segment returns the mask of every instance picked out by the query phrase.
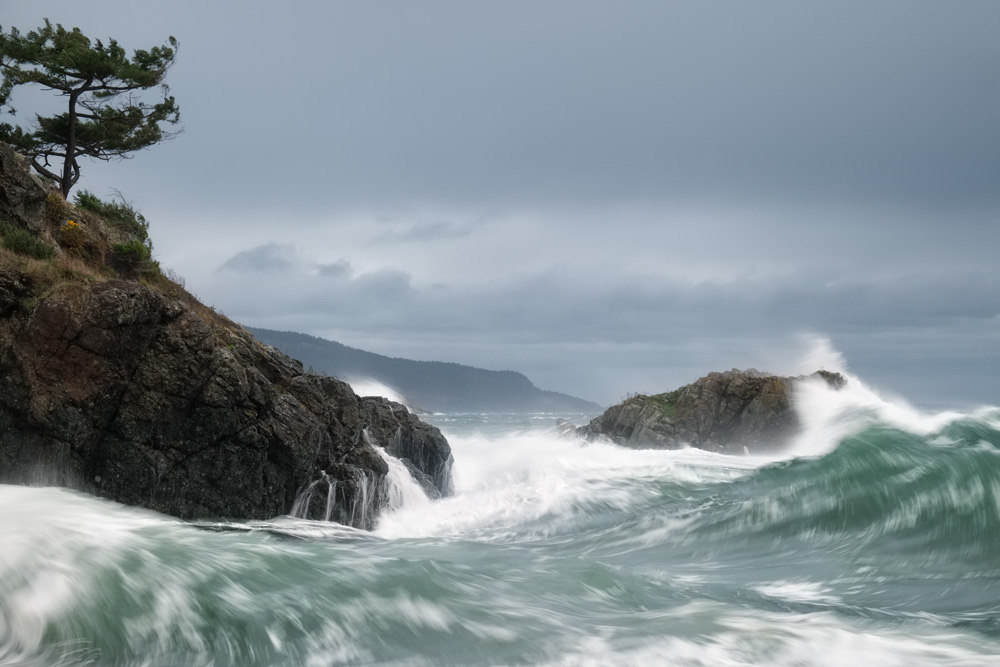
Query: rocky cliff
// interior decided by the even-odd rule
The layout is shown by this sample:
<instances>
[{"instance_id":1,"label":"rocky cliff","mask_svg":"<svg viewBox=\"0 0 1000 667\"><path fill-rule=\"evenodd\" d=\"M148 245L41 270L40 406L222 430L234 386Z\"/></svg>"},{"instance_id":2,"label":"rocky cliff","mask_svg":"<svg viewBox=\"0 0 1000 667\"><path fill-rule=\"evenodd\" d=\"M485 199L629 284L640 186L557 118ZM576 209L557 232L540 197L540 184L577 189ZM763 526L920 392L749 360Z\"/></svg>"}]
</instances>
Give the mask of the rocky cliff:
<instances>
[{"instance_id":1,"label":"rocky cliff","mask_svg":"<svg viewBox=\"0 0 1000 667\"><path fill-rule=\"evenodd\" d=\"M147 261L142 270L115 270L115 237L99 217L66 205L28 173L21 159L0 143L0 288L0 483L59 484L184 518L264 519L289 512L300 495L321 479L330 491L295 507L303 517L334 520L369 529L386 497L387 464L374 444L403 459L422 483L440 495L450 493L451 450L440 432L386 399L357 397L346 383L304 372L301 365L200 303Z\"/></svg>"},{"instance_id":2,"label":"rocky cliff","mask_svg":"<svg viewBox=\"0 0 1000 667\"><path fill-rule=\"evenodd\" d=\"M781 377L750 370L735 370L711 373L695 382L671 392L650 396L638 395L612 407L576 432L587 439L606 438L620 445L637 448L676 448L688 445L706 450L741 454L746 446L753 453L781 448L800 426L792 408L792 393L796 384L807 377ZM840 373L819 371L810 377L826 382L836 389L842 387L846 381Z\"/></svg>"}]
</instances>

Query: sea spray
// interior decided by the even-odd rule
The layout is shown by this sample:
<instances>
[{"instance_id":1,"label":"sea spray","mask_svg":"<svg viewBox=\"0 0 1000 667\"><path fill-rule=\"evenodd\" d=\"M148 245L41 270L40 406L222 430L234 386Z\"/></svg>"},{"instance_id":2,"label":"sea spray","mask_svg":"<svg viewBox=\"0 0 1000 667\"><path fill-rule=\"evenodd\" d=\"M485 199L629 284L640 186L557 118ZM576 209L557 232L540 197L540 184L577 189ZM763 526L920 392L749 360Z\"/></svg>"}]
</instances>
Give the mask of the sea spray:
<instances>
[{"instance_id":1,"label":"sea spray","mask_svg":"<svg viewBox=\"0 0 1000 667\"><path fill-rule=\"evenodd\" d=\"M802 427L791 445L780 454L779 458L788 459L797 457L822 455L830 452L848 437L876 425L887 425L922 437L940 430L950 423L965 418L966 414L956 411L927 412L918 410L900 398L886 398L854 375L846 374L847 382L842 388L834 388L816 377L800 381L793 396L796 414ZM988 420L995 411L987 408L969 413L973 419Z\"/></svg>"},{"instance_id":2,"label":"sea spray","mask_svg":"<svg viewBox=\"0 0 1000 667\"><path fill-rule=\"evenodd\" d=\"M430 500L424 489L414 478L407 466L399 459L390 455L382 448L376 446L376 451L387 463L389 470L386 480L387 488L387 500L381 511L392 511L404 508L425 509L430 505Z\"/></svg>"},{"instance_id":3,"label":"sea spray","mask_svg":"<svg viewBox=\"0 0 1000 667\"><path fill-rule=\"evenodd\" d=\"M388 453L374 441L367 429L361 433L365 442L387 463L388 473L383 479L376 478L364 471L356 471L349 482L350 488L346 489L323 471L298 494L289 513L291 517L299 519L321 519L325 521L337 521L347 525L368 528L374 527L379 514L403 508L421 508L429 505L430 499L404 462ZM322 514L316 511L322 505Z\"/></svg>"}]
</instances>

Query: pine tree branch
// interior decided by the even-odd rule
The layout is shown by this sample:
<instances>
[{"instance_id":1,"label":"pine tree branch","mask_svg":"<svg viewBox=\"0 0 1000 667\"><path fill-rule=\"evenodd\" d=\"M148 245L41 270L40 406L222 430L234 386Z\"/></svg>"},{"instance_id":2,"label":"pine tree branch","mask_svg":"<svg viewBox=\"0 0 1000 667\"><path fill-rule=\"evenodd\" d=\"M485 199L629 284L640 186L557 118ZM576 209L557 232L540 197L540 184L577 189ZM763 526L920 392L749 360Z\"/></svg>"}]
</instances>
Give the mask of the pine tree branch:
<instances>
[{"instance_id":1,"label":"pine tree branch","mask_svg":"<svg viewBox=\"0 0 1000 667\"><path fill-rule=\"evenodd\" d=\"M33 158L31 160L33 166L38 172L51 179L55 181L60 181L61 179L53 173L38 163L37 159Z\"/></svg>"}]
</instances>

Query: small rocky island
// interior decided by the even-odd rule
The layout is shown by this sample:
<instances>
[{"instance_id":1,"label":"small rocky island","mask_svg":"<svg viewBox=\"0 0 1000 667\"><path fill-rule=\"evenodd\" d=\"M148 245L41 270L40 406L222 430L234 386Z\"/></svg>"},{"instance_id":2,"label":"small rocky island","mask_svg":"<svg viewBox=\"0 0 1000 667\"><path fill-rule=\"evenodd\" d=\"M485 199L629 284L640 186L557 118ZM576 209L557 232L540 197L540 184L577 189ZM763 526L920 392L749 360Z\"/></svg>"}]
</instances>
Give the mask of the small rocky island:
<instances>
[{"instance_id":1,"label":"small rocky island","mask_svg":"<svg viewBox=\"0 0 1000 667\"><path fill-rule=\"evenodd\" d=\"M847 380L839 373L821 370L810 376L782 377L751 370L735 370L715 372L674 391L655 395L636 395L611 408L575 432L586 439L604 438L620 445L635 448L676 448L688 446L724 453L744 453L744 447L755 453L780 449L799 427L792 405L792 393L797 383L810 379L824 381L836 390L843 387Z\"/></svg>"},{"instance_id":2,"label":"small rocky island","mask_svg":"<svg viewBox=\"0 0 1000 667\"><path fill-rule=\"evenodd\" d=\"M328 519L370 529L386 497L388 465L374 445L399 458L433 496L451 492L451 451L438 429L420 421L403 406L381 398L361 398L340 380L304 372L300 363L255 340L245 329L197 301L180 283L165 276L149 255L144 223L129 207L90 201L91 207L73 206L29 172L27 161L0 143L0 483L56 484L183 518L266 519L289 512L299 494L321 480L327 490L296 508L304 518Z\"/></svg>"}]
</instances>

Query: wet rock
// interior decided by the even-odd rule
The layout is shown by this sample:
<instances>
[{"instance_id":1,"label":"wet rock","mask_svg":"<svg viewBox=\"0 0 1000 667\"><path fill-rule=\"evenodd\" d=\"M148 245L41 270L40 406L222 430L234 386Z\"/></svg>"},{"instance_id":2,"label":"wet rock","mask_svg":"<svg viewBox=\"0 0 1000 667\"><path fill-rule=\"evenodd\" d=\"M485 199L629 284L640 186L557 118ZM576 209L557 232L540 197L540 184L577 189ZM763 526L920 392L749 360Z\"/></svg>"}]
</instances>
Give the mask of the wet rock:
<instances>
[{"instance_id":1,"label":"wet rock","mask_svg":"<svg viewBox=\"0 0 1000 667\"><path fill-rule=\"evenodd\" d=\"M362 477L374 488L383 482L388 469L372 445L381 444L429 477L441 494L450 491L450 448L440 432L386 399L358 398L346 383L302 372L301 366L275 349L261 345L239 327L221 320L211 325L194 312L137 283L110 281L91 285L66 283L41 300L33 312L0 320L0 482L46 481L76 487L128 504L142 506L184 518L266 519L289 511L297 495L321 472L341 482L341 504L356 505ZM356 525L368 528L377 514L380 495L372 493L363 512L355 509Z\"/></svg>"}]
</instances>

